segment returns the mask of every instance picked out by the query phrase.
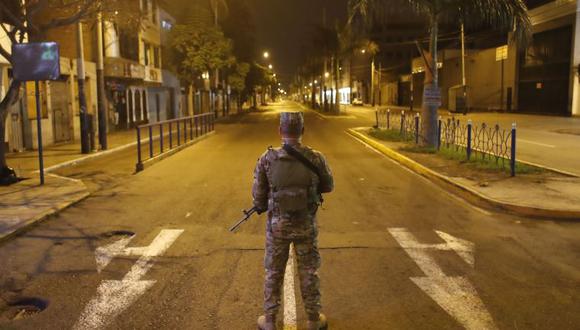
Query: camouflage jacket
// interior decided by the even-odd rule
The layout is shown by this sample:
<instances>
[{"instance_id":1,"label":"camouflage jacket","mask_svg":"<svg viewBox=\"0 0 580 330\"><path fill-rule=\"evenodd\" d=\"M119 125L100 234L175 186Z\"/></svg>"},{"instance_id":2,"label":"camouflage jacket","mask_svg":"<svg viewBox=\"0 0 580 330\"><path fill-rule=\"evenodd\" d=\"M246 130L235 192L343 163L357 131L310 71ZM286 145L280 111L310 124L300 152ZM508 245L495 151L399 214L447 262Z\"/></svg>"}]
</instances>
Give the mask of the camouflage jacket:
<instances>
[{"instance_id":1,"label":"camouflage jacket","mask_svg":"<svg viewBox=\"0 0 580 330\"><path fill-rule=\"evenodd\" d=\"M321 174L320 179L313 171L308 171L311 176L311 187L308 187L312 193L309 197L308 202L308 209L304 212L290 214L280 212L273 200L273 193L271 165L279 159L285 157L291 157L281 148L274 148L270 147L259 159L254 171L254 180L252 192L254 206L262 210L268 210L268 218L267 229L273 236L282 238L293 239L317 236L316 211L321 201L319 197L321 193L327 193L332 191L334 187L332 174L324 156L319 152L305 146L295 144L294 148L300 152L318 168Z\"/></svg>"}]
</instances>

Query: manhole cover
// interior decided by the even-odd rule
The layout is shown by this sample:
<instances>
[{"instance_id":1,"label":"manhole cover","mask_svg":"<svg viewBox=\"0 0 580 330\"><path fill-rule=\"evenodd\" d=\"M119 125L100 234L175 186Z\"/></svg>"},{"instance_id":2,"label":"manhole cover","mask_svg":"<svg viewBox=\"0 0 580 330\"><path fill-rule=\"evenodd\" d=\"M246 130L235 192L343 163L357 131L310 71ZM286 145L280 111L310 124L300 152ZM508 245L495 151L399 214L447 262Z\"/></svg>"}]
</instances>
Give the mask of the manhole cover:
<instances>
[{"instance_id":1,"label":"manhole cover","mask_svg":"<svg viewBox=\"0 0 580 330\"><path fill-rule=\"evenodd\" d=\"M101 234L101 237L104 238L123 237L128 237L133 236L136 234L135 233L130 231L124 230L114 230L116 231L112 231Z\"/></svg>"},{"instance_id":2,"label":"manhole cover","mask_svg":"<svg viewBox=\"0 0 580 330\"><path fill-rule=\"evenodd\" d=\"M4 311L3 316L11 320L17 320L22 319L33 316L45 310L48 306L48 301L40 298L34 297L21 297L14 300L8 303L8 308Z\"/></svg>"}]
</instances>

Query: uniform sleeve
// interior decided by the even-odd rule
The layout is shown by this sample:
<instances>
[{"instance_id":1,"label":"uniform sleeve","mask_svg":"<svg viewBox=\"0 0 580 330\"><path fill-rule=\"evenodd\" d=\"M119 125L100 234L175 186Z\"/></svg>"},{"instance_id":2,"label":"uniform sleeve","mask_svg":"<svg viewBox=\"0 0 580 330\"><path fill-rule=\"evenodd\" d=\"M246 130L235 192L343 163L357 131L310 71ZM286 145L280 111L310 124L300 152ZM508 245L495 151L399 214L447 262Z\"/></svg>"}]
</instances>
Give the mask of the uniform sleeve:
<instances>
[{"instance_id":1,"label":"uniform sleeve","mask_svg":"<svg viewBox=\"0 0 580 330\"><path fill-rule=\"evenodd\" d=\"M253 201L253 205L262 211L267 210L268 206L268 201L269 185L265 167L265 154L260 157L257 163L254 172L254 180L252 190Z\"/></svg>"},{"instance_id":2,"label":"uniform sleeve","mask_svg":"<svg viewBox=\"0 0 580 330\"><path fill-rule=\"evenodd\" d=\"M320 163L319 166L321 176L320 181L319 189L319 193L328 193L333 191L334 187L334 181L331 170L324 156L320 153L318 153L318 158Z\"/></svg>"}]
</instances>

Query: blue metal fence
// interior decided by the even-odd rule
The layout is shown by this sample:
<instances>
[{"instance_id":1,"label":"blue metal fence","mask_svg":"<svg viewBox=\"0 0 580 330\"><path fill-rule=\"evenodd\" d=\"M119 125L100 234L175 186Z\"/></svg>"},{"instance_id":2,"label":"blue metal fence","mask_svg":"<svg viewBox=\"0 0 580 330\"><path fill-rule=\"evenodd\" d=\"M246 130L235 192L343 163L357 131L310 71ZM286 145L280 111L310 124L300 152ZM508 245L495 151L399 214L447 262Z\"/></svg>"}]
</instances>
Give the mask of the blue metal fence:
<instances>
[{"instance_id":1,"label":"blue metal fence","mask_svg":"<svg viewBox=\"0 0 580 330\"><path fill-rule=\"evenodd\" d=\"M491 126L485 123L476 125L470 120L462 122L454 117L446 118L439 117L437 131L437 149L446 148L465 152L466 160L470 160L475 157L495 161L498 166L505 167L509 166L511 175L515 177L516 155L516 123L512 124L511 130L502 129L498 124ZM376 128L399 131L402 136L414 141L417 145L424 142L424 123L419 113L415 112L393 112L387 109L376 111Z\"/></svg>"},{"instance_id":2,"label":"blue metal fence","mask_svg":"<svg viewBox=\"0 0 580 330\"><path fill-rule=\"evenodd\" d=\"M148 124L142 125L136 127L137 143L137 157L136 172L144 170L143 162L147 160L143 158L143 150L141 141L142 137L142 131L146 131L148 135L148 160L176 148L188 142L204 135L214 130L215 113L205 113L202 114ZM168 140L169 144L166 149L165 142Z\"/></svg>"}]
</instances>

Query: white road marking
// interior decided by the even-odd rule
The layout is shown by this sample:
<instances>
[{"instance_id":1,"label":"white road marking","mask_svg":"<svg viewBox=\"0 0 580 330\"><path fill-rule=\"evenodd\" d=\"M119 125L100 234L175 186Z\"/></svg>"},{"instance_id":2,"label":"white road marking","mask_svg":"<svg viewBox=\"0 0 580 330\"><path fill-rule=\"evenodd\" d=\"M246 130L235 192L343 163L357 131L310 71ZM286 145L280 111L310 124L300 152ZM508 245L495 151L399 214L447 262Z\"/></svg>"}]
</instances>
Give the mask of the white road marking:
<instances>
[{"instance_id":1,"label":"white road marking","mask_svg":"<svg viewBox=\"0 0 580 330\"><path fill-rule=\"evenodd\" d=\"M139 255L140 257L121 281L113 280L103 281L97 289L97 294L86 306L74 328L79 330L92 329L100 329L106 327L111 320L116 317L137 300L141 295L155 284L156 280L140 280L153 266L152 258L163 254L183 232L183 230L162 230L149 246L129 248L126 247L135 236L124 238L107 246L96 249L97 270L100 271L109 264L113 257L120 255L126 256Z\"/></svg>"},{"instance_id":2,"label":"white road marking","mask_svg":"<svg viewBox=\"0 0 580 330\"><path fill-rule=\"evenodd\" d=\"M530 144L532 144L549 148L556 148L556 146L548 144L541 143L532 141L519 138L517 138L517 142L522 142Z\"/></svg>"},{"instance_id":3,"label":"white road marking","mask_svg":"<svg viewBox=\"0 0 580 330\"><path fill-rule=\"evenodd\" d=\"M283 330L297 330L297 311L295 297L294 272L294 258L295 252L293 242L290 246L289 256L285 271L283 292L284 300L284 307Z\"/></svg>"},{"instance_id":4,"label":"white road marking","mask_svg":"<svg viewBox=\"0 0 580 330\"><path fill-rule=\"evenodd\" d=\"M191 212L187 212L185 216L185 218L189 218L192 214Z\"/></svg>"},{"instance_id":5,"label":"white road marking","mask_svg":"<svg viewBox=\"0 0 580 330\"><path fill-rule=\"evenodd\" d=\"M411 280L437 303L443 309L467 329L496 329L493 319L478 296L476 290L465 277L457 276L447 276L426 251L430 249L435 250L453 250L465 261L473 267L474 261L473 256L474 244L440 231L435 231L447 243L437 244L425 244L418 242L414 236L405 228L388 228L390 233L404 250L427 276L423 277L412 277Z\"/></svg>"}]
</instances>

